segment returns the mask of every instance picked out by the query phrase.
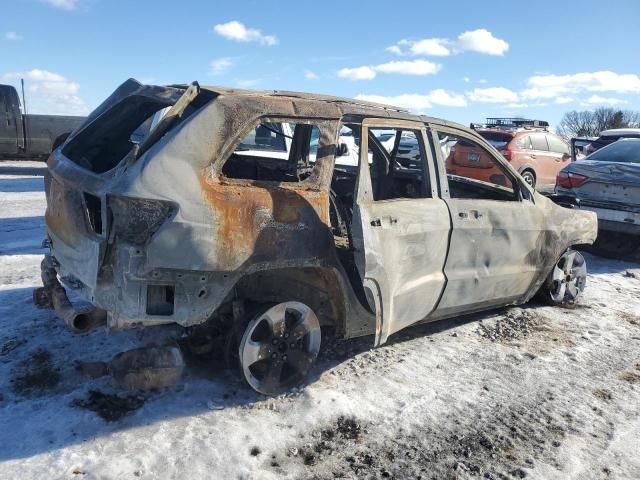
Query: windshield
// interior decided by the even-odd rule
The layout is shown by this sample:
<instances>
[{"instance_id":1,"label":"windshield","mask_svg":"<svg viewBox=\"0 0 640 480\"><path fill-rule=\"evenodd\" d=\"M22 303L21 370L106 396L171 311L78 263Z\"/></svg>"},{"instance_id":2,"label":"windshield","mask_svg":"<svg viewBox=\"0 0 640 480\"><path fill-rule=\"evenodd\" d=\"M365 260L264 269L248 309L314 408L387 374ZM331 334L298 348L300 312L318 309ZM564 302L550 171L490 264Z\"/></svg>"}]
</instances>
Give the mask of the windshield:
<instances>
[{"instance_id":1,"label":"windshield","mask_svg":"<svg viewBox=\"0 0 640 480\"><path fill-rule=\"evenodd\" d=\"M627 163L640 163L640 139L626 139L614 142L600 149L586 157L585 160L602 161L606 162Z\"/></svg>"}]
</instances>

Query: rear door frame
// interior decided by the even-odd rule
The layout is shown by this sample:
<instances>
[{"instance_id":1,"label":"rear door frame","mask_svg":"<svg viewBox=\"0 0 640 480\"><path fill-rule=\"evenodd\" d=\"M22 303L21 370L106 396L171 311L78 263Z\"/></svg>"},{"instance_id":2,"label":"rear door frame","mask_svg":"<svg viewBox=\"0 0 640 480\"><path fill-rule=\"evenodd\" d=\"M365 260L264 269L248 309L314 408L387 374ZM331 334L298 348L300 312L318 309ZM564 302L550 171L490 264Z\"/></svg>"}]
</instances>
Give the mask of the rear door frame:
<instances>
[{"instance_id":1,"label":"rear door frame","mask_svg":"<svg viewBox=\"0 0 640 480\"><path fill-rule=\"evenodd\" d=\"M444 266L449 246L451 222L447 206L439 195L436 169L425 123L419 121L373 118L365 118L361 123L360 159L358 169L352 226L355 262L372 307L376 309L376 329L375 346L384 343L391 334L425 319L435 310L446 285ZM423 159L423 181L429 179L429 196L424 198L400 198L374 201L368 158L368 131L378 128L390 128L416 131L420 136L419 142Z\"/></svg>"}]
</instances>

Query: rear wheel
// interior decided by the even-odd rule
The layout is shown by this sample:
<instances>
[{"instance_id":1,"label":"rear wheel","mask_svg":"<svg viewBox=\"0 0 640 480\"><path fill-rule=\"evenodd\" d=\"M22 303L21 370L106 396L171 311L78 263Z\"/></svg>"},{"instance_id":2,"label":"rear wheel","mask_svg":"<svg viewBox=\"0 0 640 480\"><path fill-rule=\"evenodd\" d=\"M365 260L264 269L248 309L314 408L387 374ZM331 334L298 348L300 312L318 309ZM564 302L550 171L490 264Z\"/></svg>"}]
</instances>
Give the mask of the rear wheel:
<instances>
[{"instance_id":1,"label":"rear wheel","mask_svg":"<svg viewBox=\"0 0 640 480\"><path fill-rule=\"evenodd\" d=\"M248 384L257 392L267 395L276 395L287 391L304 380L315 361L320 347L321 333L319 322L314 312L305 304L295 301L289 301L272 306L256 316L248 325L241 340L239 350L240 363L243 375Z\"/></svg>"},{"instance_id":2,"label":"rear wheel","mask_svg":"<svg viewBox=\"0 0 640 480\"><path fill-rule=\"evenodd\" d=\"M536 178L534 173L530 170L526 170L521 173L522 177L528 185L535 189L536 183Z\"/></svg>"},{"instance_id":3,"label":"rear wheel","mask_svg":"<svg viewBox=\"0 0 640 480\"><path fill-rule=\"evenodd\" d=\"M542 293L546 300L554 305L570 306L575 304L584 289L586 285L587 268L585 259L579 252L572 250L567 250L560 258L542 287Z\"/></svg>"}]
</instances>

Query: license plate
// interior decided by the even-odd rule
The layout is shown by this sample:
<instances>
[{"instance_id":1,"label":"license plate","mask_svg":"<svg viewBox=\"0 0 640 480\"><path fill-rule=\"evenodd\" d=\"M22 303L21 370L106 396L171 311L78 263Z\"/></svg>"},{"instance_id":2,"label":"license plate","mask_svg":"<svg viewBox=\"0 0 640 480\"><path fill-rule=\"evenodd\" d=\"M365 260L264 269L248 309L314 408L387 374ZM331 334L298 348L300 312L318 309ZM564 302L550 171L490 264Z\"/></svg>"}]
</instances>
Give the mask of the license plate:
<instances>
[{"instance_id":1,"label":"license plate","mask_svg":"<svg viewBox=\"0 0 640 480\"><path fill-rule=\"evenodd\" d=\"M477 153L468 153L468 161L471 162L476 162L476 163L480 161L480 155Z\"/></svg>"}]
</instances>

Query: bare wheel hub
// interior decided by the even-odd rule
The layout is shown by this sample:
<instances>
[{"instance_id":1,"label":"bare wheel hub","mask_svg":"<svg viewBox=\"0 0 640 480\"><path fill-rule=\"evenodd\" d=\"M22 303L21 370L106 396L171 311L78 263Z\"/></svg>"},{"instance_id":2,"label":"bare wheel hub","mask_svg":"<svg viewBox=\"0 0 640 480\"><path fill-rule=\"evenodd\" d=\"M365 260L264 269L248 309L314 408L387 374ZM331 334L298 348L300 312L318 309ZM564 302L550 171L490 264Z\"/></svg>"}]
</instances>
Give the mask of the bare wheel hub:
<instances>
[{"instance_id":1,"label":"bare wheel hub","mask_svg":"<svg viewBox=\"0 0 640 480\"><path fill-rule=\"evenodd\" d=\"M306 305L300 302L291 301L278 304L269 308L250 322L240 342L239 356L244 377L254 390L267 395L275 395L283 392L299 383L305 378L319 351L321 334L318 319L312 310Z\"/></svg>"},{"instance_id":2,"label":"bare wheel hub","mask_svg":"<svg viewBox=\"0 0 640 480\"><path fill-rule=\"evenodd\" d=\"M551 273L549 285L549 295L554 302L562 304L574 304L581 293L585 288L587 272L585 259L578 251L568 250L561 257Z\"/></svg>"}]
</instances>

